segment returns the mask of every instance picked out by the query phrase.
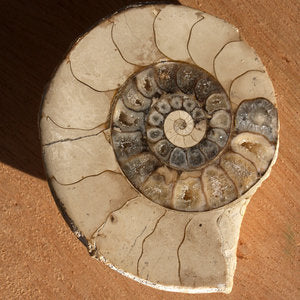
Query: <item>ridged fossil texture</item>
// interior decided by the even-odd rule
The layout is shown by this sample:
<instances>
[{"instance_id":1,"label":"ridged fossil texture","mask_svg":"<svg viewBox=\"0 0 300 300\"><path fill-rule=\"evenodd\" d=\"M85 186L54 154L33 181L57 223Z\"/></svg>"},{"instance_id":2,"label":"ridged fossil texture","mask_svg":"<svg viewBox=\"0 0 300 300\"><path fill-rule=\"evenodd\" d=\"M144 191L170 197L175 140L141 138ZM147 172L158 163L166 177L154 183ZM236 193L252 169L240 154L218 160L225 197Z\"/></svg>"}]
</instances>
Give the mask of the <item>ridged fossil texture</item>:
<instances>
[{"instance_id":1,"label":"ridged fossil texture","mask_svg":"<svg viewBox=\"0 0 300 300\"><path fill-rule=\"evenodd\" d=\"M242 40L237 29L224 21L200 11L179 5L151 5L129 7L102 21L77 41L54 75L45 95L40 116L40 126L43 154L48 179L55 198L73 230L89 249L90 254L121 273L147 285L166 290L194 293L231 291L236 263L236 250L241 222L248 202L257 189L268 176L277 156L278 146L278 120L274 90L265 68L254 50Z\"/></svg>"}]
</instances>

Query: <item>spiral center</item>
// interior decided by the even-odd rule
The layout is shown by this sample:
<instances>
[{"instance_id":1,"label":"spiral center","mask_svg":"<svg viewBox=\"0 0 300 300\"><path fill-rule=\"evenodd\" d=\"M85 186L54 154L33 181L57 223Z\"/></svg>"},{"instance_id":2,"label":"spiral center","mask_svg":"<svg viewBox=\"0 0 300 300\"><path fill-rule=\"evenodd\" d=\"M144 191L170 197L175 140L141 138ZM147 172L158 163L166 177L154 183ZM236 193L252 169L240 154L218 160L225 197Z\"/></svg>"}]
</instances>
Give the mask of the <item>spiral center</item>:
<instances>
[{"instance_id":1,"label":"spiral center","mask_svg":"<svg viewBox=\"0 0 300 300\"><path fill-rule=\"evenodd\" d=\"M163 62L155 65L151 65L130 77L118 91L115 95L112 113L111 134L113 147L118 161L122 170L131 183L151 200L156 201L157 197L167 199L165 193L152 194L157 191L149 187L151 182L159 185L162 180L161 170L166 170L177 176L178 172L200 170L220 153L227 143L231 127L231 116L229 99L222 87L215 78L199 67L184 63L174 62ZM168 196L169 191L165 191Z\"/></svg>"},{"instance_id":2,"label":"spiral center","mask_svg":"<svg viewBox=\"0 0 300 300\"><path fill-rule=\"evenodd\" d=\"M187 124L185 120L183 119L179 119L175 121L174 124L174 128L177 133L180 130L184 130L187 126Z\"/></svg>"},{"instance_id":3,"label":"spiral center","mask_svg":"<svg viewBox=\"0 0 300 300\"><path fill-rule=\"evenodd\" d=\"M173 144L179 147L185 148L190 147L195 144L199 142L199 141L191 139L190 136L194 129L194 123L193 119L190 114L185 111L181 110L176 110L169 114L165 120L164 125L164 131L168 140Z\"/></svg>"}]
</instances>

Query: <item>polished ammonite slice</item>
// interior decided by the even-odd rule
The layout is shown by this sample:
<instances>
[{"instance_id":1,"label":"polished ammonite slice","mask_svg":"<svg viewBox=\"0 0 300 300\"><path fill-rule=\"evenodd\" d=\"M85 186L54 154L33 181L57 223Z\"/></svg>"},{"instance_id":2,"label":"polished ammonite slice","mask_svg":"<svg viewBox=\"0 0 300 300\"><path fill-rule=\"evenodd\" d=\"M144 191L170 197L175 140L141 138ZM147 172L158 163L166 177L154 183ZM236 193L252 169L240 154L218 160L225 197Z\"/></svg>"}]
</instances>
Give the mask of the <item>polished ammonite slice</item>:
<instances>
[{"instance_id":1,"label":"polished ammonite slice","mask_svg":"<svg viewBox=\"0 0 300 300\"><path fill-rule=\"evenodd\" d=\"M166 207L186 211L204 211L222 206L238 198L258 181L269 165L274 155L277 136L277 112L275 107L269 100L262 98L242 101L233 117L230 101L225 91L217 79L198 66L180 62L166 61L145 68L130 77L116 93L112 108L111 127L112 145L121 169L134 187L151 200ZM235 125L231 125L235 116Z\"/></svg>"},{"instance_id":2,"label":"polished ammonite slice","mask_svg":"<svg viewBox=\"0 0 300 300\"><path fill-rule=\"evenodd\" d=\"M222 20L194 9L178 5L149 4L130 7L104 20L77 41L58 69L45 94L40 117L42 148L49 183L54 196L71 228L87 247L91 255L123 274L140 282L160 289L193 293L210 292L231 292L234 272L236 265L236 250L242 218L250 198L268 175L277 157L278 145L278 118L273 86L261 61L252 48L242 41L237 29Z\"/></svg>"}]
</instances>

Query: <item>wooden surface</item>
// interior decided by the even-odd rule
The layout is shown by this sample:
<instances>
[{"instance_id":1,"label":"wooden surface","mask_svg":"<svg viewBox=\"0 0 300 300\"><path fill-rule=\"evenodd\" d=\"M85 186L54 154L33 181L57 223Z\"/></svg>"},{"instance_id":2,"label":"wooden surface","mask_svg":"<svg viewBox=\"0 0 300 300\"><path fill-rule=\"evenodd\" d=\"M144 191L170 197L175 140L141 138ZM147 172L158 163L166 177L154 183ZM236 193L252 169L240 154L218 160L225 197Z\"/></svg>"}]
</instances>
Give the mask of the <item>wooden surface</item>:
<instances>
[{"instance_id":1,"label":"wooden surface","mask_svg":"<svg viewBox=\"0 0 300 300\"><path fill-rule=\"evenodd\" d=\"M1 299L197 299L300 299L299 235L300 167L300 144L298 140L300 123L299 56L300 41L296 29L299 24L299 0L219 0L193 1L183 0L182 3L202 10L222 18L238 27L248 43L255 48L268 70L276 91L281 125L279 157L270 177L262 186L252 199L245 215L238 250L238 261L233 292L229 295L190 295L174 294L155 290L141 285L118 274L102 264L90 258L85 248L71 232L59 212L51 195L43 173L37 127L37 115L43 90L53 71L74 40L102 17L131 2L116 0L110 1L90 0L86 1L0 0L0 113L0 295Z\"/></svg>"}]
</instances>

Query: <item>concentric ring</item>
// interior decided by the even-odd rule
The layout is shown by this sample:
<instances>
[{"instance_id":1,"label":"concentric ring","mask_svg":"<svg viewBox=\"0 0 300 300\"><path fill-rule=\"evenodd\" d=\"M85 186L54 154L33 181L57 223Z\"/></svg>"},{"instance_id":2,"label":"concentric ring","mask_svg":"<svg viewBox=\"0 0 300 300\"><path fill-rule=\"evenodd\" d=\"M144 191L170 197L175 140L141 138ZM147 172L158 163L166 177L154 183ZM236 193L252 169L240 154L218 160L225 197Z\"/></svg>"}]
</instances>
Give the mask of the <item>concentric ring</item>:
<instances>
[{"instance_id":1,"label":"concentric ring","mask_svg":"<svg viewBox=\"0 0 300 300\"><path fill-rule=\"evenodd\" d=\"M215 78L199 67L185 63L165 61L148 67L130 77L118 91L114 100L111 128L112 144L119 164L126 176L137 189L144 193L146 181L155 173L158 167L166 166L176 172L185 171L192 171L201 169L217 156L225 147L230 136L231 122L231 112L229 99L222 87ZM146 191L147 196L152 200L151 195Z\"/></svg>"}]
</instances>

